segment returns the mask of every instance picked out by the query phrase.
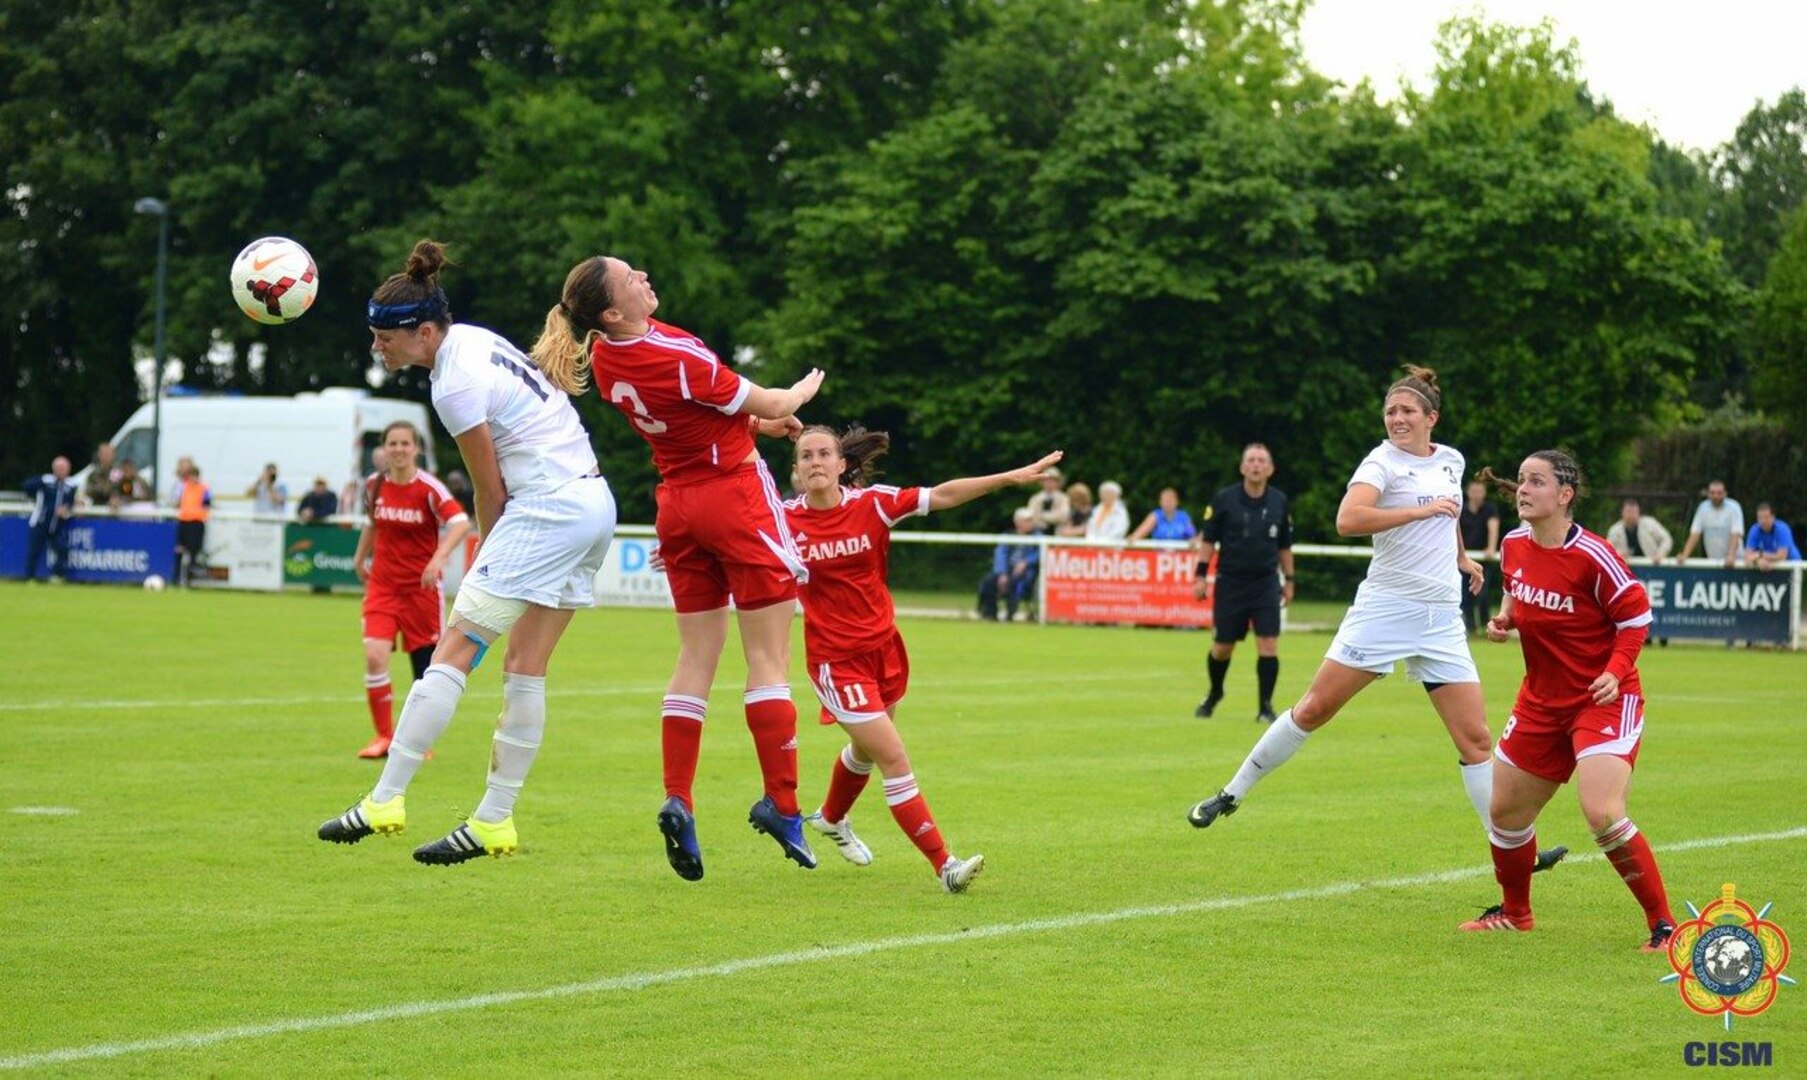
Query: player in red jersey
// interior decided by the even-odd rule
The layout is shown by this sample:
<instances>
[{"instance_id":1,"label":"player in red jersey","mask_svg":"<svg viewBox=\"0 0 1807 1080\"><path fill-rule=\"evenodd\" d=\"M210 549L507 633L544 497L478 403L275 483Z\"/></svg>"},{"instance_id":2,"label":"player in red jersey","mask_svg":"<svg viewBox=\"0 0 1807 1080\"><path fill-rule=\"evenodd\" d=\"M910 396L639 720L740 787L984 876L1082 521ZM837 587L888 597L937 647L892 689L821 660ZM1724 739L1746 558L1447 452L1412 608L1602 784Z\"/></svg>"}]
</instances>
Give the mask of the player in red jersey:
<instances>
[{"instance_id":1,"label":"player in red jersey","mask_svg":"<svg viewBox=\"0 0 1807 1080\"><path fill-rule=\"evenodd\" d=\"M1627 794L1643 731L1644 707L1636 662L1653 616L1646 591L1605 539L1573 523L1573 505L1582 484L1578 463L1561 451L1538 451L1523 461L1515 485L1484 470L1481 476L1514 497L1523 525L1507 534L1501 549L1504 597L1499 614L1487 623L1488 639L1501 643L1518 629L1527 671L1511 715L1495 749L1490 849L1504 900L1461 929L1527 931L1533 927L1529 885L1535 857L1534 822L1557 788L1574 776L1581 808L1598 844L1644 910L1648 932L1644 951L1664 951L1675 924L1651 847L1627 815Z\"/></svg>"},{"instance_id":2,"label":"player in red jersey","mask_svg":"<svg viewBox=\"0 0 1807 1080\"><path fill-rule=\"evenodd\" d=\"M727 367L694 335L651 318L659 303L646 275L616 257L596 256L574 266L532 352L536 362L567 356L592 371L600 392L649 445L660 476L655 524L677 612L681 651L661 709L665 799L657 818L672 869L688 881L704 876L692 793L708 696L726 640L732 600L748 669L743 705L763 776L765 794L748 813L751 825L776 839L785 856L808 870L815 867L796 800L796 712L789 690L790 625L804 568L788 529L776 485L754 448L754 433L793 434L802 428L793 413L814 396L824 376L816 369L787 389L763 389Z\"/></svg>"},{"instance_id":3,"label":"player in red jersey","mask_svg":"<svg viewBox=\"0 0 1807 1080\"><path fill-rule=\"evenodd\" d=\"M994 475L951 480L934 487L850 486L870 480L874 460L889 448L889 435L853 427L840 436L825 426L805 427L796 444L796 471L805 493L785 504L786 513L810 575L802 588L806 658L811 681L822 704L821 723L839 723L850 740L835 761L825 801L806 821L835 841L843 856L856 865L869 865L872 853L852 831L846 816L876 765L883 779L885 799L897 824L929 861L947 892L963 892L983 866L982 854L961 860L950 853L919 789L895 722L897 705L908 687L909 663L886 582L890 530L903 518L955 507L1007 486L1032 484L1063 455L1057 451L1024 468Z\"/></svg>"},{"instance_id":4,"label":"player in red jersey","mask_svg":"<svg viewBox=\"0 0 1807 1080\"><path fill-rule=\"evenodd\" d=\"M412 423L397 420L383 431L382 458L389 467L368 477L363 486L363 509L367 522L360 532L353 569L366 588L362 613L362 631L366 665L365 686L376 737L359 752L360 758L386 758L393 736L393 691L389 672L391 654L398 634L410 658L416 682L425 673L444 626L444 599L440 575L447 558L470 531L469 517L440 480L416 466L422 439Z\"/></svg>"}]
</instances>

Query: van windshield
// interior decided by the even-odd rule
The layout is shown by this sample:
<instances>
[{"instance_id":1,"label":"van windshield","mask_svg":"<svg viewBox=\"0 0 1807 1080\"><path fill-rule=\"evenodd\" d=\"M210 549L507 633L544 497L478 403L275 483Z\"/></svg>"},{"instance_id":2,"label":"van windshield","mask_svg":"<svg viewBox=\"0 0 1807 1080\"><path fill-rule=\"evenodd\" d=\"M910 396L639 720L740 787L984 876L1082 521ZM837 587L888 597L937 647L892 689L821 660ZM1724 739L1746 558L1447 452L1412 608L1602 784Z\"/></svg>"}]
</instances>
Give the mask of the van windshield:
<instances>
[{"instance_id":1,"label":"van windshield","mask_svg":"<svg viewBox=\"0 0 1807 1080\"><path fill-rule=\"evenodd\" d=\"M115 442L115 460L122 463L129 460L139 467L140 472L148 476L153 468L154 432L148 428L138 428L131 431Z\"/></svg>"}]
</instances>

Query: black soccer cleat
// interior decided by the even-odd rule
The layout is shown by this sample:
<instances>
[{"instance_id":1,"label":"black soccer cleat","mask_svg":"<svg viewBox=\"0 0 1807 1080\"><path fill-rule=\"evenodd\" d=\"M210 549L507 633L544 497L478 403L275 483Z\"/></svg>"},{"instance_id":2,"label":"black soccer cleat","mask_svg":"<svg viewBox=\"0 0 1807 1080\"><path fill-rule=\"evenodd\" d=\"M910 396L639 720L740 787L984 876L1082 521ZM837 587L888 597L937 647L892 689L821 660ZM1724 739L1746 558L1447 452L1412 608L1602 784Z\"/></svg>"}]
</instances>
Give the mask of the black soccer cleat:
<instances>
[{"instance_id":1,"label":"black soccer cleat","mask_svg":"<svg viewBox=\"0 0 1807 1080\"><path fill-rule=\"evenodd\" d=\"M519 850L518 835L511 816L498 823L485 823L472 818L456 827L444 837L419 847L413 853L414 860L425 865L446 866L455 865L487 855L497 857L511 855Z\"/></svg>"},{"instance_id":2,"label":"black soccer cleat","mask_svg":"<svg viewBox=\"0 0 1807 1080\"><path fill-rule=\"evenodd\" d=\"M1277 715L1271 704L1264 703L1260 708L1255 719L1257 723L1267 724L1271 724L1277 721Z\"/></svg>"},{"instance_id":3,"label":"black soccer cleat","mask_svg":"<svg viewBox=\"0 0 1807 1080\"><path fill-rule=\"evenodd\" d=\"M1203 700L1193 713L1196 718L1211 718L1217 706L1222 701L1222 695L1210 695Z\"/></svg>"},{"instance_id":4,"label":"black soccer cleat","mask_svg":"<svg viewBox=\"0 0 1807 1080\"><path fill-rule=\"evenodd\" d=\"M1532 872L1536 873L1546 871L1554 867L1565 858L1569 850L1566 846L1557 846L1551 848L1538 851Z\"/></svg>"},{"instance_id":5,"label":"black soccer cleat","mask_svg":"<svg viewBox=\"0 0 1807 1080\"><path fill-rule=\"evenodd\" d=\"M1239 802L1221 790L1217 795L1202 801L1191 808L1187 815L1187 821L1195 828L1205 828L1209 826L1221 816L1226 817L1234 813L1239 806Z\"/></svg>"},{"instance_id":6,"label":"black soccer cleat","mask_svg":"<svg viewBox=\"0 0 1807 1080\"><path fill-rule=\"evenodd\" d=\"M671 795L663 804L657 816L658 826L665 840L667 858L673 870L684 880L697 881L703 878L704 870L700 848L696 835L694 818L680 797Z\"/></svg>"},{"instance_id":7,"label":"black soccer cleat","mask_svg":"<svg viewBox=\"0 0 1807 1080\"><path fill-rule=\"evenodd\" d=\"M1651 929L1648 941L1640 946L1641 951L1649 953L1667 952L1670 940L1675 932L1675 926L1667 920L1659 920Z\"/></svg>"},{"instance_id":8,"label":"black soccer cleat","mask_svg":"<svg viewBox=\"0 0 1807 1080\"><path fill-rule=\"evenodd\" d=\"M374 833L388 835L401 832L405 826L405 796L397 795L385 802L379 803L366 796L340 816L323 823L318 828L317 835L320 840L342 844L355 844Z\"/></svg>"}]
</instances>

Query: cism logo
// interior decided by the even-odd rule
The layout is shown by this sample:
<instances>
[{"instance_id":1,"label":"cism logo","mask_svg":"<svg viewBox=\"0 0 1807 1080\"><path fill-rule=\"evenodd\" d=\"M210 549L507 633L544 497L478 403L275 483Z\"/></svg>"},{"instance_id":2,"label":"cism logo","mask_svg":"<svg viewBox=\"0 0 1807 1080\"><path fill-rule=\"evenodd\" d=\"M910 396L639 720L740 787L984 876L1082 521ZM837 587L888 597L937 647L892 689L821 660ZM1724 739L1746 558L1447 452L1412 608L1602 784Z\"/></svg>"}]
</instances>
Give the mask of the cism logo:
<instances>
[{"instance_id":1,"label":"cism logo","mask_svg":"<svg viewBox=\"0 0 1807 1080\"><path fill-rule=\"evenodd\" d=\"M1690 1067L1707 1066L1769 1066L1773 1064L1772 1044L1768 1042L1743 1042L1724 1041L1714 1043L1690 1042L1685 1044L1682 1053L1684 1064Z\"/></svg>"}]
</instances>

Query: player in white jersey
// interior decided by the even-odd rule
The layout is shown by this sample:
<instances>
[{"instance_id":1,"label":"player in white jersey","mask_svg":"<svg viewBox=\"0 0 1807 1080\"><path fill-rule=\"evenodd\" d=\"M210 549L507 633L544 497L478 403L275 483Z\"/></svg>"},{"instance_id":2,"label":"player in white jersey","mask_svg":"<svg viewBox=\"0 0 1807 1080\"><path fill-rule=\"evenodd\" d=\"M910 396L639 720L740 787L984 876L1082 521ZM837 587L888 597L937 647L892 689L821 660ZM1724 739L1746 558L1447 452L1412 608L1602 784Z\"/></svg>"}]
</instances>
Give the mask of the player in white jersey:
<instances>
[{"instance_id":1,"label":"player in white jersey","mask_svg":"<svg viewBox=\"0 0 1807 1080\"><path fill-rule=\"evenodd\" d=\"M1383 415L1387 438L1354 471L1338 511L1336 525L1339 536L1373 536L1375 552L1366 576L1307 692L1266 730L1228 785L1190 810L1187 821L1201 829L1236 810L1255 783L1291 758L1309 735L1329 722L1356 694L1404 661L1409 678L1423 683L1458 752L1463 786L1485 830L1489 828L1492 793L1492 745L1481 688L1460 612L1461 588L1479 591L1483 570L1465 553L1457 523L1462 504L1465 462L1458 450L1430 441L1442 400L1433 370L1408 366L1408 374L1388 388ZM1555 864L1567 851L1558 847L1539 854L1539 870Z\"/></svg>"},{"instance_id":2,"label":"player in white jersey","mask_svg":"<svg viewBox=\"0 0 1807 1080\"><path fill-rule=\"evenodd\" d=\"M374 350L391 372L412 365L430 369L434 410L458 444L474 487L481 544L455 598L451 626L435 650L432 663L408 694L381 778L373 791L344 814L320 826L320 839L353 844L374 832L395 833L405 827L404 791L455 712L469 675L498 637L509 637L503 663L503 711L497 721L486 793L471 817L444 838L416 849L413 857L424 864L451 865L485 854L506 855L519 847L512 809L541 742L546 717L545 680L549 658L576 609L594 605L593 580L604 559L616 524L616 505L568 394L581 389L582 374L572 370L542 370L506 339L481 327L453 323L437 275L447 260L441 245L426 239L416 243L404 271L386 280L367 306Z\"/></svg>"}]
</instances>

